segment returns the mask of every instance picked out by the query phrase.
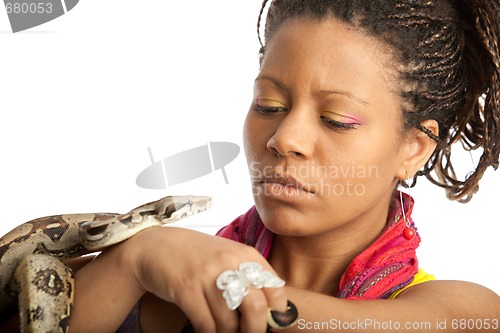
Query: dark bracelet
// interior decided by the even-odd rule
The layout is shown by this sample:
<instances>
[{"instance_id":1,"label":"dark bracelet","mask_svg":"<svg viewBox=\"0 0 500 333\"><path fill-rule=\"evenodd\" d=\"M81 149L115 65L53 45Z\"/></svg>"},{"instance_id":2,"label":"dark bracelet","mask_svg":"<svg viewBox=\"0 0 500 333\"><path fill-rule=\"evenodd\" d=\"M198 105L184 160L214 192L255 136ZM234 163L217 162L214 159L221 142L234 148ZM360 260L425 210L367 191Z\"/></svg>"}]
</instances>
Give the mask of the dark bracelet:
<instances>
[{"instance_id":1,"label":"dark bracelet","mask_svg":"<svg viewBox=\"0 0 500 333\"><path fill-rule=\"evenodd\" d=\"M267 317L268 327L272 330L281 330L286 329L295 325L297 321L298 317L298 311L296 307L292 302L288 300L287 305L287 310L284 312L280 312L276 310L268 309L268 313Z\"/></svg>"},{"instance_id":2,"label":"dark bracelet","mask_svg":"<svg viewBox=\"0 0 500 333\"><path fill-rule=\"evenodd\" d=\"M185 324L181 332L182 333L195 333L194 329L191 323L192 322L188 320Z\"/></svg>"}]
</instances>

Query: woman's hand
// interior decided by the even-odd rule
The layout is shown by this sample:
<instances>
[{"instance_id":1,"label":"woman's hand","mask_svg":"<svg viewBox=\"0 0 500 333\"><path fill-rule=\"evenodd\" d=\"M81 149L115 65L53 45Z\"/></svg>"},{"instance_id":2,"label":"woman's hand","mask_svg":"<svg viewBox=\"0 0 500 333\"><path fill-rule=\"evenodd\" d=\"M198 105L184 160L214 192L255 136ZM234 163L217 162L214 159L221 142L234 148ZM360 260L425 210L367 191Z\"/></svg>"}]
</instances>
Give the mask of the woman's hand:
<instances>
[{"instance_id":1,"label":"woman's hand","mask_svg":"<svg viewBox=\"0 0 500 333\"><path fill-rule=\"evenodd\" d=\"M123 249L132 261L131 269L138 287L178 306L191 321L196 332L265 332L267 325L266 319L268 306L281 312L286 310L287 299L284 288L251 289L236 312L229 310L220 290L216 287L216 279L224 270L236 270L240 263L252 261L260 263L264 269L275 273L271 266L254 248L229 240L186 229L168 227L166 228L151 228L143 231L126 242Z\"/></svg>"}]
</instances>

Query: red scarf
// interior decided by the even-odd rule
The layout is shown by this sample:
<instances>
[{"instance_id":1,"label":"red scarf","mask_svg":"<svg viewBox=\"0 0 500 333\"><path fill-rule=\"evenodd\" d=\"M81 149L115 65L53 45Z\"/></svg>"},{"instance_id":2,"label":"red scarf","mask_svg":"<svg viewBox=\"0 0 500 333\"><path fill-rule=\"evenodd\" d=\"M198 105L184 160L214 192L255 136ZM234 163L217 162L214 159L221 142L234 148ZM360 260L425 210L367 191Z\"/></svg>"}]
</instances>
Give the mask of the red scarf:
<instances>
[{"instance_id":1,"label":"red scarf","mask_svg":"<svg viewBox=\"0 0 500 333\"><path fill-rule=\"evenodd\" d=\"M421 240L418 234L411 240L406 240L402 235L406 225L402 212L398 191L393 196L389 211L386 227L378 238L366 249L352 260L343 274L340 281L338 297L346 299L368 299L387 298L396 291L411 283L418 270L418 261L416 255L416 250ZM255 247L266 259L269 255L272 244L273 233L265 227L260 218L254 205L248 212L238 217L230 224L219 231L216 235ZM413 205L413 199L403 192L404 210L411 225L415 229L411 216Z\"/></svg>"}]
</instances>

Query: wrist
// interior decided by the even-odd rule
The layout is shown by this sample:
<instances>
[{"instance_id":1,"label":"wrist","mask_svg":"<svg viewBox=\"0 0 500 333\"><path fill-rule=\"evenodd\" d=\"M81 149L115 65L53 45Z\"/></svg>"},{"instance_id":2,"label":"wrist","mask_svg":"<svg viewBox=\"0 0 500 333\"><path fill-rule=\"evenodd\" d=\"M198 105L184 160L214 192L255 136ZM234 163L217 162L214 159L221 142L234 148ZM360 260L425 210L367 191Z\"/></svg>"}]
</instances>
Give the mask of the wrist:
<instances>
[{"instance_id":1,"label":"wrist","mask_svg":"<svg viewBox=\"0 0 500 333\"><path fill-rule=\"evenodd\" d=\"M140 233L125 241L117 246L117 255L116 262L119 267L119 269L129 281L130 287L143 295L148 291L143 281L144 263L145 254L144 254L146 243L145 245L146 240L142 239L141 234L147 231L146 229Z\"/></svg>"},{"instance_id":2,"label":"wrist","mask_svg":"<svg viewBox=\"0 0 500 333\"><path fill-rule=\"evenodd\" d=\"M133 274L133 253L125 242L105 250L91 262L75 274L75 296L71 322L72 332L115 331L120 325L140 298L144 295L144 291L137 283ZM90 322L87 318L96 318ZM113 311L109 312L112 307Z\"/></svg>"}]
</instances>

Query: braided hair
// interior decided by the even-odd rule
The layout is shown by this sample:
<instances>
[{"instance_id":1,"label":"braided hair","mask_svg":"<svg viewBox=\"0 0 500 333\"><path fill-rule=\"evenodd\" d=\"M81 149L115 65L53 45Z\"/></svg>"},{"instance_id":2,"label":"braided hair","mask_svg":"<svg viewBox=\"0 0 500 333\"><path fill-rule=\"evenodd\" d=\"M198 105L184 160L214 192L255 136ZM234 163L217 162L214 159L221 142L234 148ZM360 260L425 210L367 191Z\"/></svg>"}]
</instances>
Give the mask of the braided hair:
<instances>
[{"instance_id":1,"label":"braided hair","mask_svg":"<svg viewBox=\"0 0 500 333\"><path fill-rule=\"evenodd\" d=\"M500 4L497 0L292 0L273 0L268 9L264 32L266 43L270 41L284 21L290 18L304 16L319 20L330 17L336 18L380 39L391 47L395 53L401 85L399 93L403 99L404 128L418 128L438 143L429 161L415 175L411 186L415 185L417 177L423 175L433 183L445 189L449 199L467 202L478 189L478 183L488 166L498 169L500 150ZM466 151L482 149L481 157L473 172L469 173L463 180L458 179L451 158L451 146L459 142ZM266 49L260 34L260 25L268 0L263 0L257 25L258 37L262 47L259 53L263 56ZM435 119L439 125L439 136L435 135L420 124L427 119Z\"/></svg>"}]
</instances>

